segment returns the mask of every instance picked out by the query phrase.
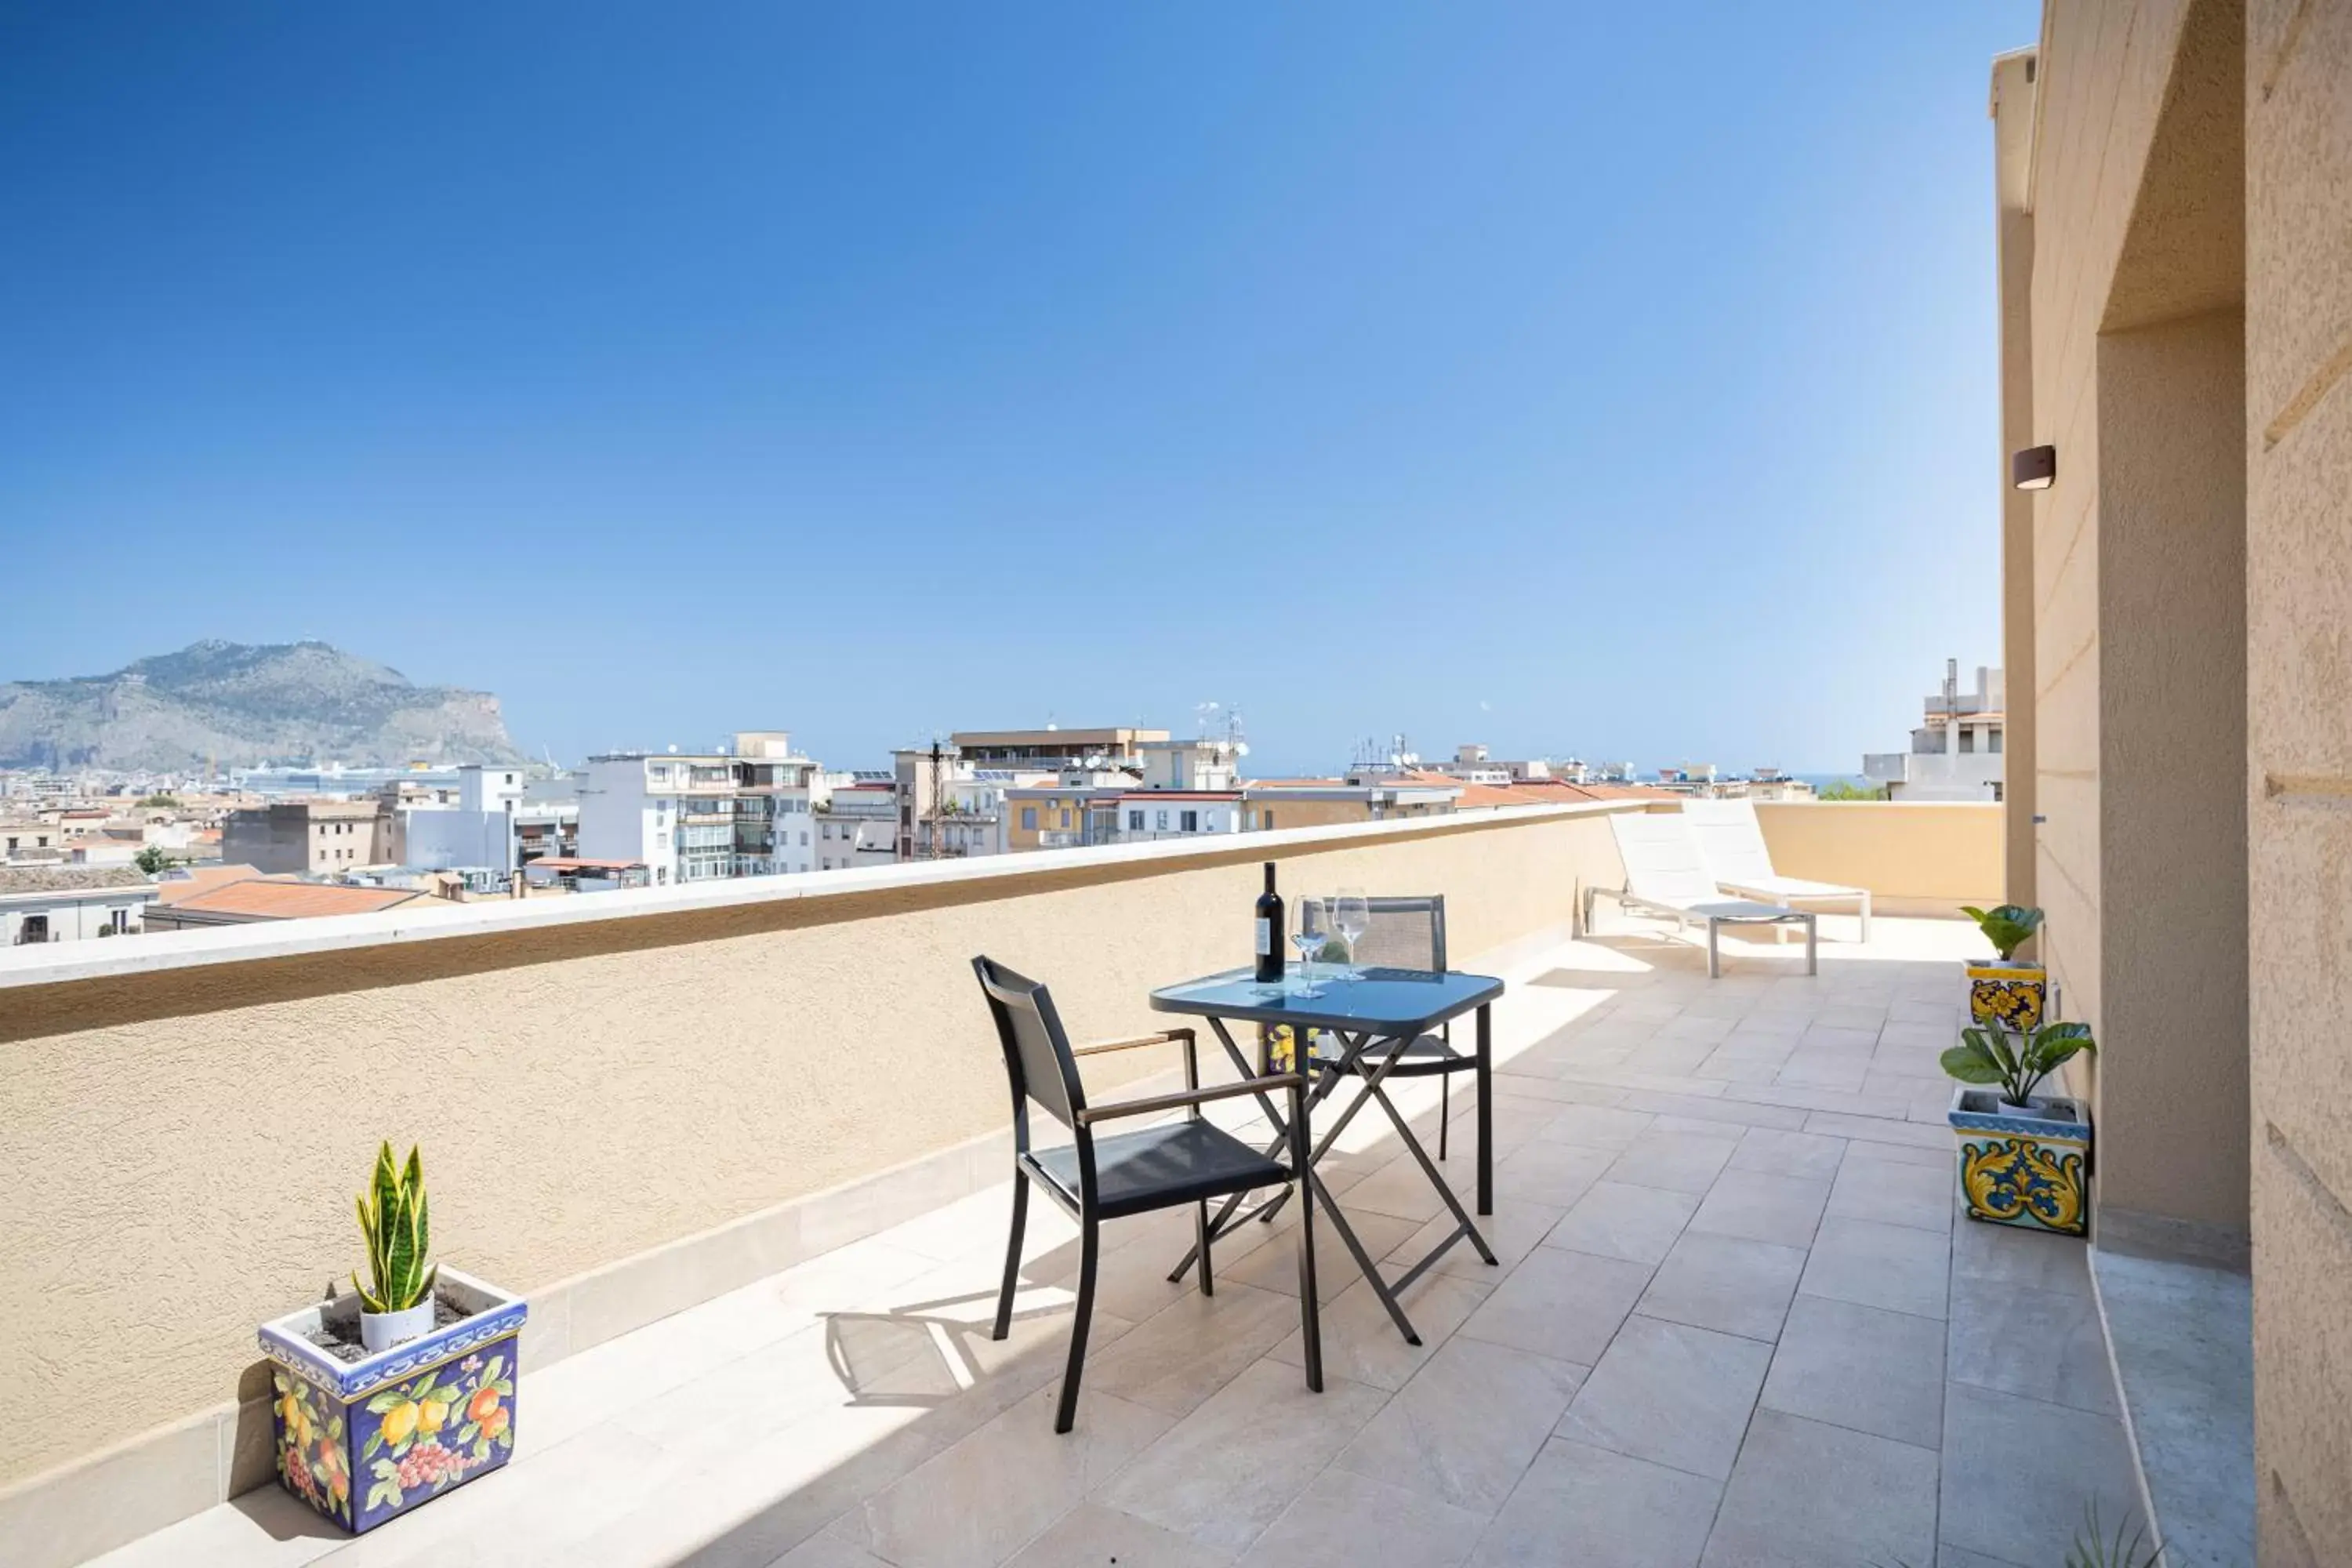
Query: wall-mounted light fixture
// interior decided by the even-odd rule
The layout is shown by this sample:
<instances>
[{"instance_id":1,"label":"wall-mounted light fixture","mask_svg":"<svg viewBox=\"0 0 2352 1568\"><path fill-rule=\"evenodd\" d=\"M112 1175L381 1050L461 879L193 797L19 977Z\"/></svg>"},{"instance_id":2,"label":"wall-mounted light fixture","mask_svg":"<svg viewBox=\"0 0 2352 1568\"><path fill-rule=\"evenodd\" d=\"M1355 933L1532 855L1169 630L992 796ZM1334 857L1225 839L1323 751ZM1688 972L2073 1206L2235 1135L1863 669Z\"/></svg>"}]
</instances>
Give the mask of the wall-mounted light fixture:
<instances>
[{"instance_id":1,"label":"wall-mounted light fixture","mask_svg":"<svg viewBox=\"0 0 2352 1568\"><path fill-rule=\"evenodd\" d=\"M2056 468L2054 446L2043 445L2020 450L2012 454L2011 471L2013 488L2022 490L2036 490L2049 489L2054 481Z\"/></svg>"}]
</instances>

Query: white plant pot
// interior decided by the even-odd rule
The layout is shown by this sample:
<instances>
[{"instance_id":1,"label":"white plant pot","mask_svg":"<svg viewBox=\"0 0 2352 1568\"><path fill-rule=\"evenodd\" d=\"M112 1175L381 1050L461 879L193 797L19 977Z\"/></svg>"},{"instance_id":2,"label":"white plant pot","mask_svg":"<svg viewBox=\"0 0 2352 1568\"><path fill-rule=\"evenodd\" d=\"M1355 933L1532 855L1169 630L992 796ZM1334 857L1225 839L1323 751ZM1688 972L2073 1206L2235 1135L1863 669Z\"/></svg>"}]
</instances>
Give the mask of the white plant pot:
<instances>
[{"instance_id":1,"label":"white plant pot","mask_svg":"<svg viewBox=\"0 0 2352 1568\"><path fill-rule=\"evenodd\" d=\"M436 1310L434 1300L429 1297L425 1301L404 1310L383 1314L362 1311L359 1314L363 1348L371 1353L383 1351L422 1337L435 1327Z\"/></svg>"}]
</instances>

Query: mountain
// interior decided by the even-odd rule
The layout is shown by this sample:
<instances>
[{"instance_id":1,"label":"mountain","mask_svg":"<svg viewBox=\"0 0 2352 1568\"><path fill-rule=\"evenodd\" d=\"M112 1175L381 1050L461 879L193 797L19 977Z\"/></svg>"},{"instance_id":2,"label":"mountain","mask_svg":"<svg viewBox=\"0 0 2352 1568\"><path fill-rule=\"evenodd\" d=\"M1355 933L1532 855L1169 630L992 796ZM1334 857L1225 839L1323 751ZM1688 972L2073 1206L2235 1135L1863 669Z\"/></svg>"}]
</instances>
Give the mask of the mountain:
<instances>
[{"instance_id":1,"label":"mountain","mask_svg":"<svg viewBox=\"0 0 2352 1568\"><path fill-rule=\"evenodd\" d=\"M107 676L0 684L0 767L79 767L163 771L201 768L210 758L225 768L275 761L340 762L354 765L519 762L494 695L452 688L417 686L394 669L314 641L259 647L207 639L172 654L143 658Z\"/></svg>"}]
</instances>

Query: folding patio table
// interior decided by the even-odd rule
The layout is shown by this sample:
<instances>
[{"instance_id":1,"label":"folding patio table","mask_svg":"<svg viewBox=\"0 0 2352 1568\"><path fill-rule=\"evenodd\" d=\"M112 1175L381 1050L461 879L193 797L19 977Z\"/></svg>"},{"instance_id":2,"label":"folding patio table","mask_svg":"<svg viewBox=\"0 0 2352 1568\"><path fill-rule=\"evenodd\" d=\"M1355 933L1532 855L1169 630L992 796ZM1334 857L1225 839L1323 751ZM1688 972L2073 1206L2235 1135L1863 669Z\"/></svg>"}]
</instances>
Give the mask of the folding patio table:
<instances>
[{"instance_id":1,"label":"folding patio table","mask_svg":"<svg viewBox=\"0 0 2352 1568\"><path fill-rule=\"evenodd\" d=\"M1384 1079L1407 1055L1402 1047L1466 1013L1475 1010L1476 1143L1476 1211L1492 1215L1491 1104L1491 1004L1506 988L1499 979L1459 973L1318 965L1319 994L1308 996L1295 974L1277 987L1258 984L1247 968L1227 972L1154 991L1150 999L1153 1010L1204 1017L1243 1077L1262 1076L1234 1039L1228 1022L1290 1026L1302 1068L1309 1062L1316 1076L1306 1115L1311 1112L1351 1075L1360 1078L1365 1089L1313 1145L1305 1185L1329 1218L1357 1265L1409 1343L1422 1342L1396 1298L1457 1242L1466 1238L1486 1264L1497 1262L1486 1240L1384 1090ZM1454 1231L1392 1282L1385 1279L1314 1168L1367 1101L1378 1103L1457 1222ZM1228 1198L1209 1231L1211 1241L1273 1207L1272 1203L1236 1217L1243 1198ZM1286 1147L1287 1123L1268 1095L1255 1097L1275 1132L1267 1152L1279 1158ZM1318 1031L1337 1042L1337 1057L1317 1054L1309 1046ZM1397 1042L1369 1067L1358 1068L1368 1050L1381 1040ZM1194 1260L1190 1252L1170 1278L1180 1278Z\"/></svg>"}]
</instances>

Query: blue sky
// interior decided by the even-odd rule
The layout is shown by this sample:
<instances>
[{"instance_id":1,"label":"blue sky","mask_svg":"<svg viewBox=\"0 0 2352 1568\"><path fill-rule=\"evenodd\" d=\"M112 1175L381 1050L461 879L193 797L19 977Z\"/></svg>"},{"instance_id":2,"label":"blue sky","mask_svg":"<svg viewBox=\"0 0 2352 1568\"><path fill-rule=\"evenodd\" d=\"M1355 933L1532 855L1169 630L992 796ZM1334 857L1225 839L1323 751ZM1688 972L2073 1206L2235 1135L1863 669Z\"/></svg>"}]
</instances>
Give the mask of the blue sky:
<instances>
[{"instance_id":1,"label":"blue sky","mask_svg":"<svg viewBox=\"0 0 2352 1568\"><path fill-rule=\"evenodd\" d=\"M1842 771L1900 742L1947 658L1998 663L1998 448L1988 60L2034 37L2032 5L62 5L0 0L0 679L92 673L201 637L330 640L425 679L497 690L519 741L561 756L782 726L840 766L936 731L1045 721L1189 724L1202 701L1238 704L1267 772L1339 766L1356 738L1402 731L1419 746Z\"/></svg>"}]
</instances>

